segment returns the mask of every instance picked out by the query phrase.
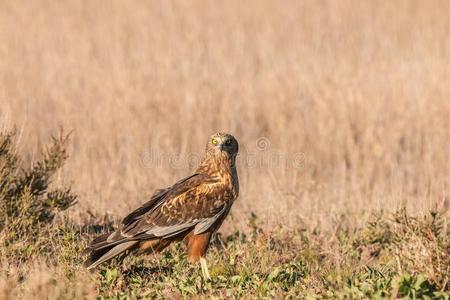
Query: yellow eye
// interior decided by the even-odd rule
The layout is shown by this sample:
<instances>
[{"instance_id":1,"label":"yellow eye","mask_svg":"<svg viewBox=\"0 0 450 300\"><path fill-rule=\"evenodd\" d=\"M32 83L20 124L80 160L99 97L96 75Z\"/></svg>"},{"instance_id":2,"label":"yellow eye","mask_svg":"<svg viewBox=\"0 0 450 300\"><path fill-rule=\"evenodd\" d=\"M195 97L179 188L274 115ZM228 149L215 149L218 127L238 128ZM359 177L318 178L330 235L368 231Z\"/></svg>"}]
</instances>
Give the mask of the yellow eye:
<instances>
[{"instance_id":1,"label":"yellow eye","mask_svg":"<svg viewBox=\"0 0 450 300\"><path fill-rule=\"evenodd\" d=\"M218 140L214 138L213 138L211 142L213 145L217 145L218 144Z\"/></svg>"}]
</instances>

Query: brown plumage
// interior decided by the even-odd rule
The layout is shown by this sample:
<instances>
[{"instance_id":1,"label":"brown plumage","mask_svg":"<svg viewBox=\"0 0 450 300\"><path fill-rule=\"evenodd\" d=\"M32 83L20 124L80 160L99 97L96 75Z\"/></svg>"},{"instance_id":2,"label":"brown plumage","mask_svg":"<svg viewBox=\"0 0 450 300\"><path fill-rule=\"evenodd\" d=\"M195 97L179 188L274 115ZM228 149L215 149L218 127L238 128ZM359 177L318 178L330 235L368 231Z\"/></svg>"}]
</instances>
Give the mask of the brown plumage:
<instances>
[{"instance_id":1,"label":"brown plumage","mask_svg":"<svg viewBox=\"0 0 450 300\"><path fill-rule=\"evenodd\" d=\"M221 133L217 133L212 136L207 144L205 156L194 174L177 182L169 188L158 190L148 201L125 217L117 230L94 239L86 251L90 255L84 265L90 269L126 251L134 251L139 254L157 252L162 250L174 241L186 240L188 248L188 261L195 262L200 260L204 277L210 277L203 257L206 253L211 236L221 225L228 213L233 203L237 199L239 192L238 178L235 164L238 151L238 143L232 135Z\"/></svg>"}]
</instances>

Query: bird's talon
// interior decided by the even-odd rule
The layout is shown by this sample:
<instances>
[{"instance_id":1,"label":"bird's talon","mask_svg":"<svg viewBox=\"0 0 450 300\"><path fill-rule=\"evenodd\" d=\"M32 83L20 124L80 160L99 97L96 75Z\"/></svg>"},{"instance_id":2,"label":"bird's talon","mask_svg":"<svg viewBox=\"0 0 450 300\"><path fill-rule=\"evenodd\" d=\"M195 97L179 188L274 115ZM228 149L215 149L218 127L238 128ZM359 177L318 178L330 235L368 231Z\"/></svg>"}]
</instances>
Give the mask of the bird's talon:
<instances>
[{"instance_id":1,"label":"bird's talon","mask_svg":"<svg viewBox=\"0 0 450 300\"><path fill-rule=\"evenodd\" d=\"M210 273L209 275L209 271L208 269L206 260L202 257L201 259L200 257L200 261L202 272L203 278L206 280L210 280L211 278Z\"/></svg>"}]
</instances>

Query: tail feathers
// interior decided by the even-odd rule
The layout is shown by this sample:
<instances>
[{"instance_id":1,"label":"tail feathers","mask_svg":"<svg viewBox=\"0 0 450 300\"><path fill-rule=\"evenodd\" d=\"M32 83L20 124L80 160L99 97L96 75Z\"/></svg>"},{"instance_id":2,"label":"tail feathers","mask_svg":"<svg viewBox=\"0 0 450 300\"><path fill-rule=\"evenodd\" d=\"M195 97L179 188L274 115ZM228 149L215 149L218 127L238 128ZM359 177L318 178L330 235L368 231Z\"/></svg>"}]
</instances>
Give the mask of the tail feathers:
<instances>
[{"instance_id":1,"label":"tail feathers","mask_svg":"<svg viewBox=\"0 0 450 300\"><path fill-rule=\"evenodd\" d=\"M106 233L94 239L90 244L83 252L83 254L87 254L95 252L100 252L99 250L105 249L106 248L110 249L111 247L124 242L125 238L124 237L116 239L116 240L111 239L111 236L115 234L116 233Z\"/></svg>"},{"instance_id":2,"label":"tail feathers","mask_svg":"<svg viewBox=\"0 0 450 300\"><path fill-rule=\"evenodd\" d=\"M106 240L108 238L109 234L104 234L94 239L89 245L83 252L83 255L91 254L91 257L93 252L103 248L105 248L101 246L110 246L112 245L107 245Z\"/></svg>"},{"instance_id":3,"label":"tail feathers","mask_svg":"<svg viewBox=\"0 0 450 300\"><path fill-rule=\"evenodd\" d=\"M91 246L95 246L106 241L111 234L112 233L106 233L104 234L103 234L97 237L91 242Z\"/></svg>"},{"instance_id":4,"label":"tail feathers","mask_svg":"<svg viewBox=\"0 0 450 300\"><path fill-rule=\"evenodd\" d=\"M115 244L107 246L102 246L99 248L92 246L85 250L90 251L90 256L83 265L88 269L91 269L96 267L102 263L107 261L122 253L131 248L139 242L137 241L129 241L118 244ZM106 236L105 241L98 240L102 243L106 242ZM102 236L97 239L104 238Z\"/></svg>"}]
</instances>

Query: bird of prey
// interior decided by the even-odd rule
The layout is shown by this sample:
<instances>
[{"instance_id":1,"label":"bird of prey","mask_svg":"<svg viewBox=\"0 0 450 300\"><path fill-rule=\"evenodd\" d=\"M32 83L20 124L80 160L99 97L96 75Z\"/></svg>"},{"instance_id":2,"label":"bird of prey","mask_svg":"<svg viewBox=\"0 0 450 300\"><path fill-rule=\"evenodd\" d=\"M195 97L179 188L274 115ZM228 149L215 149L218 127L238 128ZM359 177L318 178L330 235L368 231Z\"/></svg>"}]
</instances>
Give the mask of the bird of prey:
<instances>
[{"instance_id":1,"label":"bird of prey","mask_svg":"<svg viewBox=\"0 0 450 300\"><path fill-rule=\"evenodd\" d=\"M104 234L94 239L85 251L89 256L85 263L85 267L89 269L94 268L124 252L140 254L158 252L162 250L173 242L183 240L187 241L188 257L189 262L200 262L204 278L210 278L205 256L212 234L219 228L230 210L239 193L239 187L236 166L236 158L238 151L238 142L232 135L223 133L215 133L208 141L205 154L194 174L179 181L167 188L159 190L148 201L125 217L116 231Z\"/></svg>"}]
</instances>

